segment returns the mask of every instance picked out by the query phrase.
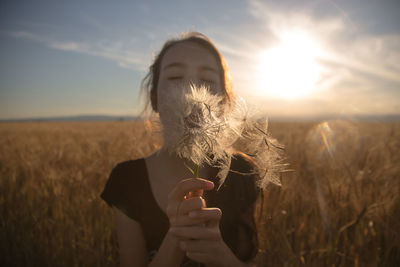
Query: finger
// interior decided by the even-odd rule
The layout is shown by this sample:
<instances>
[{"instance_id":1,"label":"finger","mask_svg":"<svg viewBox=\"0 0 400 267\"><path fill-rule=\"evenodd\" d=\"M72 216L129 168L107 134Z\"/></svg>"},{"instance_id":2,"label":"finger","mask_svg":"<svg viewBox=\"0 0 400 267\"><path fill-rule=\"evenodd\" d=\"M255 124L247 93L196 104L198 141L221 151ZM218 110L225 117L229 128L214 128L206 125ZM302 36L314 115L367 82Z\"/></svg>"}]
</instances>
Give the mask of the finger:
<instances>
[{"instance_id":1,"label":"finger","mask_svg":"<svg viewBox=\"0 0 400 267\"><path fill-rule=\"evenodd\" d=\"M179 210L179 214L183 214L185 215L192 211L199 210L206 207L206 203L204 199L201 197L195 197L187 199L183 201L182 200Z\"/></svg>"},{"instance_id":2,"label":"finger","mask_svg":"<svg viewBox=\"0 0 400 267\"><path fill-rule=\"evenodd\" d=\"M181 226L179 227L172 227L170 228L170 232L174 235L179 238L190 239L209 239L216 240L220 238L220 234L219 229L218 227L214 227L192 226Z\"/></svg>"},{"instance_id":3,"label":"finger","mask_svg":"<svg viewBox=\"0 0 400 267\"><path fill-rule=\"evenodd\" d=\"M192 198L186 199L182 201L174 201L168 205L167 210L167 214L170 219L174 217L182 215L186 215L190 212L192 211L199 210L206 207L206 201L201 197L194 197Z\"/></svg>"},{"instance_id":4,"label":"finger","mask_svg":"<svg viewBox=\"0 0 400 267\"><path fill-rule=\"evenodd\" d=\"M212 182L204 179L198 178L189 178L191 179L186 179L179 182L176 187L172 190L168 197L169 200L182 201L186 195L190 192L193 192L199 190L209 190L213 189L214 185Z\"/></svg>"},{"instance_id":5,"label":"finger","mask_svg":"<svg viewBox=\"0 0 400 267\"><path fill-rule=\"evenodd\" d=\"M167 207L166 212L167 216L171 219L170 220L175 217L179 216L179 213L180 207L182 203L181 201L173 201L172 203L170 202Z\"/></svg>"},{"instance_id":6,"label":"finger","mask_svg":"<svg viewBox=\"0 0 400 267\"><path fill-rule=\"evenodd\" d=\"M190 198L195 197L199 197L203 196L204 190L202 189L198 190L189 192L187 196L185 197Z\"/></svg>"},{"instance_id":7,"label":"finger","mask_svg":"<svg viewBox=\"0 0 400 267\"><path fill-rule=\"evenodd\" d=\"M174 201L168 205L166 212L169 217L171 218L182 215L186 215L190 212L196 210L206 207L206 203L204 199L200 197L193 197L193 198L182 200L184 201Z\"/></svg>"},{"instance_id":8,"label":"finger","mask_svg":"<svg viewBox=\"0 0 400 267\"><path fill-rule=\"evenodd\" d=\"M219 220L209 220L208 222L207 220L206 226L209 227L213 228L215 227L219 227Z\"/></svg>"},{"instance_id":9,"label":"finger","mask_svg":"<svg viewBox=\"0 0 400 267\"><path fill-rule=\"evenodd\" d=\"M191 253L206 253L215 252L217 249L216 241L214 240L185 240L180 242L180 247L183 251Z\"/></svg>"},{"instance_id":10,"label":"finger","mask_svg":"<svg viewBox=\"0 0 400 267\"><path fill-rule=\"evenodd\" d=\"M190 218L189 216L185 215L179 215L181 216L172 217L170 220L170 227L187 226L195 226L204 225L205 221L204 219L200 218Z\"/></svg>"},{"instance_id":11,"label":"finger","mask_svg":"<svg viewBox=\"0 0 400 267\"><path fill-rule=\"evenodd\" d=\"M203 209L193 210L188 213L188 215L189 217L195 219L202 219L205 221L215 221L219 222L222 216L222 211L218 208L201 208Z\"/></svg>"}]
</instances>

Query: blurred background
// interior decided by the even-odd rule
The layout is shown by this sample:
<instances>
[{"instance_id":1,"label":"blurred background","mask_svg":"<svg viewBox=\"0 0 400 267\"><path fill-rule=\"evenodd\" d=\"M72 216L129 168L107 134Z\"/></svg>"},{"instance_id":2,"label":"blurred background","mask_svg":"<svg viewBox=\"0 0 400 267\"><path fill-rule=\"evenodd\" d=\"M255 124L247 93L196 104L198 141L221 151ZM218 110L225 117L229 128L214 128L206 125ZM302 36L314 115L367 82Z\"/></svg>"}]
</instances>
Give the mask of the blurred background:
<instances>
[{"instance_id":1,"label":"blurred background","mask_svg":"<svg viewBox=\"0 0 400 267\"><path fill-rule=\"evenodd\" d=\"M163 140L150 134L141 120L132 121L144 107L138 100L140 84L153 58L166 40L186 31L199 31L210 37L221 51L228 64L237 94L271 118L269 129L272 136L285 146L285 161L289 168L281 176L282 187L269 184L257 208L260 249L257 258L258 266L400 266L400 45L400 2L396 0L300 0L154 1L38 1L2 0L0 6L0 139L0 266L119 266L119 257L112 210L100 197L110 173L117 163L146 156L158 149Z\"/></svg>"},{"instance_id":2,"label":"blurred background","mask_svg":"<svg viewBox=\"0 0 400 267\"><path fill-rule=\"evenodd\" d=\"M168 38L176 37L183 31L200 31L211 38L227 60L236 92L253 104L257 105L273 119L346 118L385 120L397 120L400 113L400 2L392 0L305 0L263 1L259 0L203 1L41 1L5 1L0 2L0 119L40 118L85 115L108 115L120 117L135 116L143 109L138 100L140 81L145 75L154 55Z\"/></svg>"}]
</instances>

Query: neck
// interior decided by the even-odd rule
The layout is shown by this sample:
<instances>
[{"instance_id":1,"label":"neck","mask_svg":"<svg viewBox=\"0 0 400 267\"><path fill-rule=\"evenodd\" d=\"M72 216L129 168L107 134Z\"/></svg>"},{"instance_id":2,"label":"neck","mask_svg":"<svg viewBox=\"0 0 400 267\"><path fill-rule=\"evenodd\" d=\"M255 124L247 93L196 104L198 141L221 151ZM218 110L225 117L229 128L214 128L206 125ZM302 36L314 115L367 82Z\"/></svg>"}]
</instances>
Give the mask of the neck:
<instances>
[{"instance_id":1,"label":"neck","mask_svg":"<svg viewBox=\"0 0 400 267\"><path fill-rule=\"evenodd\" d=\"M157 157L163 161L166 165L166 167L172 171L174 173L182 178L182 176L188 178L193 177L193 175L189 169L189 167L192 171L194 168L194 163L189 160L178 157L175 153L170 153L164 149L161 149L161 150L157 152ZM213 169L209 166L206 165L199 167L199 177L202 178L208 179L212 178L213 173L212 171Z\"/></svg>"},{"instance_id":2,"label":"neck","mask_svg":"<svg viewBox=\"0 0 400 267\"><path fill-rule=\"evenodd\" d=\"M193 177L189 170L185 165L185 164L191 168L193 168L192 164L188 163L187 164L187 160L182 159L177 156L174 154L167 151L163 149L160 149L155 155L158 159L158 161L160 165L159 167L170 173L175 177L178 182L182 179Z\"/></svg>"}]
</instances>

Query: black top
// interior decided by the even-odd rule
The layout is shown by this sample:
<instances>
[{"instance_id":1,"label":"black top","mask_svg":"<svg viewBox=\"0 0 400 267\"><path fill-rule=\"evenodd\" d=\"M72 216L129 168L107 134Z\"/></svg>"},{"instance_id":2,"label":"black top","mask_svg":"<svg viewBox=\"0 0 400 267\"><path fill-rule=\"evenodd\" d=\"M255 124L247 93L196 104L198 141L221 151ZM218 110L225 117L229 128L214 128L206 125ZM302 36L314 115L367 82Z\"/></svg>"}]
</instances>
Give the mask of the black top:
<instances>
[{"instance_id":1,"label":"black top","mask_svg":"<svg viewBox=\"0 0 400 267\"><path fill-rule=\"evenodd\" d=\"M248 175L253 171L252 164L238 153L232 160L231 169L224 183L219 190L214 189L210 191L205 191L204 197L209 207L217 207L221 209L222 213L222 217L220 223L220 228L222 237L238 258L244 261L248 260L255 256L257 249L257 240L253 215L254 207L254 203L257 198L258 194L254 181L255 175ZM150 259L160 247L161 243L169 228L169 220L167 216L158 205L154 197L148 177L148 173L144 159L139 159L119 163L112 171L101 196L106 201L108 205L116 207L134 220L140 223L143 230L147 249ZM239 251L238 247L239 239L239 231L246 233L246 242L248 245L246 251ZM242 238L239 242L243 242Z\"/></svg>"}]
</instances>

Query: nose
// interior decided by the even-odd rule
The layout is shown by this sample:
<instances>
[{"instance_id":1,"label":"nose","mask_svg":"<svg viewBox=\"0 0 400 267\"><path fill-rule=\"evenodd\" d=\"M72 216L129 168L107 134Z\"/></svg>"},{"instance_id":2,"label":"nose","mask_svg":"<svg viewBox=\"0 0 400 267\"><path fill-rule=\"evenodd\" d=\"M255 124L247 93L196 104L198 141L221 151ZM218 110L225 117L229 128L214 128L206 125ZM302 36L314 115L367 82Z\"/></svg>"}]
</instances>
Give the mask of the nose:
<instances>
[{"instance_id":1,"label":"nose","mask_svg":"<svg viewBox=\"0 0 400 267\"><path fill-rule=\"evenodd\" d=\"M196 78L190 78L192 79L188 79L189 86L190 85L195 86L197 87L201 85L200 79Z\"/></svg>"},{"instance_id":2,"label":"nose","mask_svg":"<svg viewBox=\"0 0 400 267\"><path fill-rule=\"evenodd\" d=\"M188 84L196 86L200 86L201 82L201 80L199 76L198 70L190 68L188 68L184 76L184 82Z\"/></svg>"}]
</instances>

